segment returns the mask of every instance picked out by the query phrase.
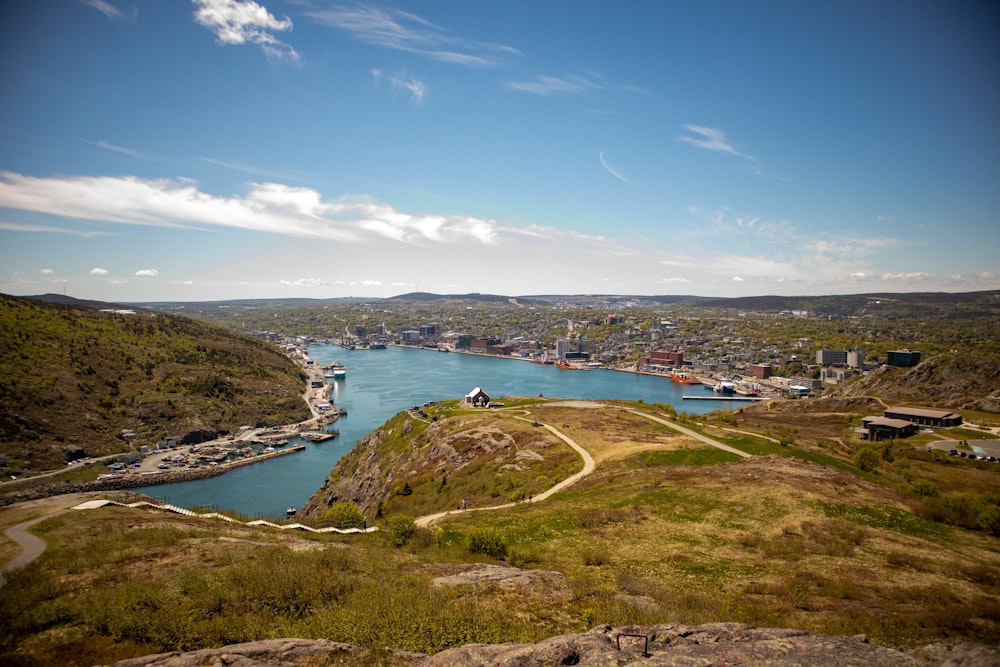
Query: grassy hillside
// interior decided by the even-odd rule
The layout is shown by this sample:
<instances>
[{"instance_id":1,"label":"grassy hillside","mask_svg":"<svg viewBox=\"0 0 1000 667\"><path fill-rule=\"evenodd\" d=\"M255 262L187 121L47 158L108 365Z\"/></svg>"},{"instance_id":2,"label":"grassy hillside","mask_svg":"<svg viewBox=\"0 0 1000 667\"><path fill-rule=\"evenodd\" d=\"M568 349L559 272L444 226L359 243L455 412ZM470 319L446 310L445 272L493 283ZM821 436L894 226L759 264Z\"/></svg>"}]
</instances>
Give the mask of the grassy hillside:
<instances>
[{"instance_id":1,"label":"grassy hillside","mask_svg":"<svg viewBox=\"0 0 1000 667\"><path fill-rule=\"evenodd\" d=\"M50 542L49 550L0 589L0 616L9 619L0 634L0 659L31 654L43 663L90 665L160 651L185 650L272 637L326 638L380 650L384 647L426 652L471 642L530 641L600 625L730 621L846 635L864 633L877 643L914 647L933 642L1000 643L1000 540L984 532L968 530L915 513L903 474L887 461L866 472L852 467L844 458L751 436L678 419L758 456L743 460L626 409L670 419L669 413L650 405L524 401L516 411L491 413L444 406L435 423L439 437L427 441L431 427L403 414L386 423L376 449L361 458L381 456L408 465L408 477L393 479L385 517L368 519L382 530L366 536L309 535L167 515L151 510L108 508L50 517L35 530ZM489 466L480 453L493 451L492 483L517 489L544 475L554 482L580 466L537 428L517 418L525 412L571 437L596 460L595 472L542 502L480 485ZM921 446L896 445L894 461L912 457L911 481L926 476L935 465L957 467L969 462L917 459ZM468 495L470 511L456 512L423 529L401 511L455 510L455 488ZM474 562L522 567L517 577L497 580L465 578ZM0 529L51 511L30 503L0 510ZM941 498L964 488L961 472L938 475ZM987 487L1000 472L977 469ZM377 664L377 656L367 652L355 664ZM478 509L517 501L496 511Z\"/></svg>"},{"instance_id":2,"label":"grassy hillside","mask_svg":"<svg viewBox=\"0 0 1000 667\"><path fill-rule=\"evenodd\" d=\"M0 295L0 408L0 455L6 455L6 472L34 471L60 465L72 458L127 451L142 444L152 445L161 437L203 431L212 434L234 430L245 424L287 423L307 418L307 409L301 398L305 382L297 365L276 349L252 338L181 317L142 311L131 314L106 313L92 307L57 305ZM136 433L135 439L122 438L124 428Z\"/></svg>"}]
</instances>

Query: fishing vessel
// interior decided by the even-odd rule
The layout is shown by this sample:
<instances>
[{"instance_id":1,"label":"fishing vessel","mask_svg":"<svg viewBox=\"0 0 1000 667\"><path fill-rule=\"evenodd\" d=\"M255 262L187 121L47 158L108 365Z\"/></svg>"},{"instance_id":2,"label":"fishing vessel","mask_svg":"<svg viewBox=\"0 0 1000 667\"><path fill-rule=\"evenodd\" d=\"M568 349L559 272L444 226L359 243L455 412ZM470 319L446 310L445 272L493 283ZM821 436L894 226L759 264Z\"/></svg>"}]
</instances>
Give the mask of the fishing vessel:
<instances>
[{"instance_id":1,"label":"fishing vessel","mask_svg":"<svg viewBox=\"0 0 1000 667\"><path fill-rule=\"evenodd\" d=\"M685 372L679 372L675 371L671 373L671 377L674 382L685 384L698 384L698 381L694 377L689 374Z\"/></svg>"}]
</instances>

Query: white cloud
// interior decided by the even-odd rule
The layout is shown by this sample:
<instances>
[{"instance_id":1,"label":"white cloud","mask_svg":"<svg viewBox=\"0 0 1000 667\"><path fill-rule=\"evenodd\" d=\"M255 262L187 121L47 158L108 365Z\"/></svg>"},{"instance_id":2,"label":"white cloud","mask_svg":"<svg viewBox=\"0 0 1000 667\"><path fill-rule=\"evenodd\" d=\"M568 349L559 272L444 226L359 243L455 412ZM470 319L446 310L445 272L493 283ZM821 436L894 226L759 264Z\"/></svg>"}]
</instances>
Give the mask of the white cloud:
<instances>
[{"instance_id":1,"label":"white cloud","mask_svg":"<svg viewBox=\"0 0 1000 667\"><path fill-rule=\"evenodd\" d=\"M742 282L745 280L741 277L737 276L733 276L732 279L734 281L738 282Z\"/></svg>"},{"instance_id":2,"label":"white cloud","mask_svg":"<svg viewBox=\"0 0 1000 667\"><path fill-rule=\"evenodd\" d=\"M931 274L924 272L904 272L900 273L884 273L881 278L886 281L922 282L932 277Z\"/></svg>"},{"instance_id":3,"label":"white cloud","mask_svg":"<svg viewBox=\"0 0 1000 667\"><path fill-rule=\"evenodd\" d=\"M258 45L269 57L297 61L301 58L294 48L276 38L273 32L291 30L293 26L292 22L287 16L280 20L274 17L266 8L252 0L193 0L197 8L194 15L195 21L215 34L217 41L225 45L233 44L238 45L248 43Z\"/></svg>"},{"instance_id":4,"label":"white cloud","mask_svg":"<svg viewBox=\"0 0 1000 667\"><path fill-rule=\"evenodd\" d=\"M0 206L78 219L95 220L121 224L196 229L200 227L219 226L297 237L358 242L387 239L409 244L472 242L484 244L496 244L500 230L494 220L461 215L408 214L366 196L348 197L325 201L315 189L271 183L254 184L246 197L221 198L201 192L193 181L185 180L146 180L133 177L96 177L36 178L0 171Z\"/></svg>"},{"instance_id":5,"label":"white cloud","mask_svg":"<svg viewBox=\"0 0 1000 667\"><path fill-rule=\"evenodd\" d=\"M559 94L574 94L602 88L599 84L585 77L577 75L571 75L563 78L547 75L538 75L533 81L508 81L503 85L512 90L543 96L549 96Z\"/></svg>"},{"instance_id":6,"label":"white cloud","mask_svg":"<svg viewBox=\"0 0 1000 667\"><path fill-rule=\"evenodd\" d=\"M407 78L405 73L385 74L380 69L372 69L370 72L377 83L384 79L388 82L392 90L397 93L404 92L409 94L412 103L418 106L422 104L423 100L427 93L426 85L420 80L413 78Z\"/></svg>"},{"instance_id":7,"label":"white cloud","mask_svg":"<svg viewBox=\"0 0 1000 667\"><path fill-rule=\"evenodd\" d=\"M633 183L614 168L606 161L603 151L599 151L599 160L603 168L610 174L623 182L633 185Z\"/></svg>"},{"instance_id":8,"label":"white cloud","mask_svg":"<svg viewBox=\"0 0 1000 667\"><path fill-rule=\"evenodd\" d=\"M345 284L342 282L337 281L331 282L316 278L300 278L294 281L280 280L280 284L288 286L305 287L324 287L335 286Z\"/></svg>"},{"instance_id":9,"label":"white cloud","mask_svg":"<svg viewBox=\"0 0 1000 667\"><path fill-rule=\"evenodd\" d=\"M143 269L136 271L134 275L138 277L155 277L159 275L158 271L155 269Z\"/></svg>"},{"instance_id":10,"label":"white cloud","mask_svg":"<svg viewBox=\"0 0 1000 667\"><path fill-rule=\"evenodd\" d=\"M401 10L358 5L341 5L313 11L306 14L318 23L346 31L360 41L390 49L413 53L438 61L473 67L494 67L503 64L512 56L522 55L517 49L501 44L468 40L450 34L446 30L415 14Z\"/></svg>"},{"instance_id":11,"label":"white cloud","mask_svg":"<svg viewBox=\"0 0 1000 667\"><path fill-rule=\"evenodd\" d=\"M95 267L90 270L89 275L100 276L108 275L109 271L103 268Z\"/></svg>"},{"instance_id":12,"label":"white cloud","mask_svg":"<svg viewBox=\"0 0 1000 667\"><path fill-rule=\"evenodd\" d=\"M50 276L54 274L54 272L52 269L44 268L39 271L40 275Z\"/></svg>"}]
</instances>

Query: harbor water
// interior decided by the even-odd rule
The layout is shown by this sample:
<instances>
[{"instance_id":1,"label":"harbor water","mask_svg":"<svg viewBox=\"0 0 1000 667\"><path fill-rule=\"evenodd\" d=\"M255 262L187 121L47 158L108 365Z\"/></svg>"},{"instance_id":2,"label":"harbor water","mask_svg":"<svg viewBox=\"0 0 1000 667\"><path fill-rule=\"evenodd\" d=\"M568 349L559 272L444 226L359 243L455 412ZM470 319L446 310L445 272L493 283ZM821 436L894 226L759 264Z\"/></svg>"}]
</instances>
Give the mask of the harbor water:
<instances>
[{"instance_id":1,"label":"harbor water","mask_svg":"<svg viewBox=\"0 0 1000 667\"><path fill-rule=\"evenodd\" d=\"M383 350L347 350L335 345L312 345L308 352L319 366L338 361L347 368L346 378L333 381L332 402L349 413L333 425L340 433L337 438L317 443L292 438L289 444L304 444L305 451L234 470L217 477L145 488L147 494L182 507L209 506L236 511L244 515L280 518L289 506L299 507L322 486L327 473L354 445L396 413L424 402L462 398L478 385L495 400L511 396L587 399L618 399L668 403L680 411L697 414L728 407L729 403L706 400L682 400L682 396L714 396L711 390L701 385L683 385L664 377L600 369L570 370L518 360L392 346Z\"/></svg>"}]
</instances>

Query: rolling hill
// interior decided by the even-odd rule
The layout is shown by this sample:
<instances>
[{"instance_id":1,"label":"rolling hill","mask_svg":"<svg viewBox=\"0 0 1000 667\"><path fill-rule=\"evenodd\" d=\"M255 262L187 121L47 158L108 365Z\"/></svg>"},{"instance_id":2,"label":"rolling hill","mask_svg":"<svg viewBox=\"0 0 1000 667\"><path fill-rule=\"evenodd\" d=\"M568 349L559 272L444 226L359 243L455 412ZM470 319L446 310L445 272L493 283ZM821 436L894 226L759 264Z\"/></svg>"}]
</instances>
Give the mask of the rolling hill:
<instances>
[{"instance_id":1,"label":"rolling hill","mask_svg":"<svg viewBox=\"0 0 1000 667\"><path fill-rule=\"evenodd\" d=\"M65 302L58 304L0 295L0 337L5 343L0 355L0 451L9 472L47 469L77 458L129 451L141 445L152 445L165 436L197 437L232 431L245 424L258 425L294 422L309 416L302 398L304 380L297 365L277 349L253 338L200 322L168 314L95 307L102 304Z\"/></svg>"}]
</instances>

